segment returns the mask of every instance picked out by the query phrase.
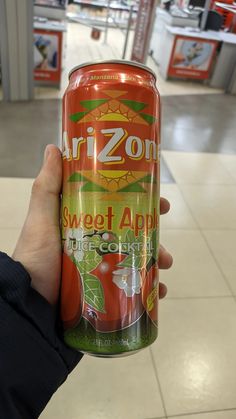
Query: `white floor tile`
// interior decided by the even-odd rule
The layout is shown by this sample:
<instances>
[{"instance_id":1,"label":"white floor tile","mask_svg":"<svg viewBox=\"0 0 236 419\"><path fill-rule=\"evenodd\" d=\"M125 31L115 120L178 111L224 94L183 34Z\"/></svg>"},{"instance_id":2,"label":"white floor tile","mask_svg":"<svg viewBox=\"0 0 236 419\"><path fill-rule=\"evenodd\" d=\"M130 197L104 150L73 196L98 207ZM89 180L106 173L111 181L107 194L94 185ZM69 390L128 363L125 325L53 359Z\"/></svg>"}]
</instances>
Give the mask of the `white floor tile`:
<instances>
[{"instance_id":1,"label":"white floor tile","mask_svg":"<svg viewBox=\"0 0 236 419\"><path fill-rule=\"evenodd\" d=\"M225 281L210 252L204 239L199 231L183 230L163 230L161 234L161 241L168 251L173 255L174 261L172 268L168 270L164 270L160 272L161 281L165 283L168 287L168 298L175 297L179 298L184 297L226 296L231 294L230 290Z\"/></svg>"},{"instance_id":2,"label":"white floor tile","mask_svg":"<svg viewBox=\"0 0 236 419\"><path fill-rule=\"evenodd\" d=\"M229 229L236 228L236 186L226 185L180 185L183 196L200 228L207 229Z\"/></svg>"},{"instance_id":3,"label":"white floor tile","mask_svg":"<svg viewBox=\"0 0 236 419\"><path fill-rule=\"evenodd\" d=\"M235 255L236 237L236 230L228 231L230 230L222 230L220 231L204 231L203 233L205 236L209 246L211 249L217 261L229 283L233 291L234 295L236 295L236 259Z\"/></svg>"},{"instance_id":4,"label":"white floor tile","mask_svg":"<svg viewBox=\"0 0 236 419\"><path fill-rule=\"evenodd\" d=\"M160 330L159 337L152 347L153 352L161 387L168 416L196 412L229 409L235 408L236 380L236 304L234 298L227 298L167 300L160 303Z\"/></svg>"},{"instance_id":5,"label":"white floor tile","mask_svg":"<svg viewBox=\"0 0 236 419\"><path fill-rule=\"evenodd\" d=\"M4 178L0 178L0 194L1 198L0 203L0 227L5 229L10 228L14 228L18 229L22 227L28 210L30 196L33 179Z\"/></svg>"},{"instance_id":6,"label":"white floor tile","mask_svg":"<svg viewBox=\"0 0 236 419\"><path fill-rule=\"evenodd\" d=\"M235 180L226 167L222 162L219 154L203 153L176 152L172 151L163 151L162 154L173 176L177 183L186 184L235 184L236 178L236 168L235 171ZM235 161L235 167L236 165L236 159Z\"/></svg>"},{"instance_id":7,"label":"white floor tile","mask_svg":"<svg viewBox=\"0 0 236 419\"><path fill-rule=\"evenodd\" d=\"M15 246L19 237L21 229L6 229L0 228L0 251L3 252L7 253L10 257L11 256L15 248Z\"/></svg>"},{"instance_id":8,"label":"white floor tile","mask_svg":"<svg viewBox=\"0 0 236 419\"><path fill-rule=\"evenodd\" d=\"M219 154L219 158L221 162L225 167L226 169L230 174L233 178L235 182L236 180L236 155L227 155Z\"/></svg>"},{"instance_id":9,"label":"white floor tile","mask_svg":"<svg viewBox=\"0 0 236 419\"><path fill-rule=\"evenodd\" d=\"M70 376L66 383L61 387L51 401L40 418L46 419L143 419L146 417L160 417L164 415L163 409L153 367L150 356L149 349L126 358L109 360L110 359L98 359L88 356L83 359L76 369Z\"/></svg>"},{"instance_id":10,"label":"white floor tile","mask_svg":"<svg viewBox=\"0 0 236 419\"><path fill-rule=\"evenodd\" d=\"M165 197L170 201L171 207L169 213L162 216L160 221L161 229L170 229L174 228L179 229L196 229L197 226L185 202L179 189L178 185L174 184L161 184L161 196Z\"/></svg>"},{"instance_id":11,"label":"white floor tile","mask_svg":"<svg viewBox=\"0 0 236 419\"><path fill-rule=\"evenodd\" d=\"M215 411L213 412L198 414L179 416L172 416L171 419L236 419L236 409L234 410L226 410L218 412Z\"/></svg>"}]
</instances>

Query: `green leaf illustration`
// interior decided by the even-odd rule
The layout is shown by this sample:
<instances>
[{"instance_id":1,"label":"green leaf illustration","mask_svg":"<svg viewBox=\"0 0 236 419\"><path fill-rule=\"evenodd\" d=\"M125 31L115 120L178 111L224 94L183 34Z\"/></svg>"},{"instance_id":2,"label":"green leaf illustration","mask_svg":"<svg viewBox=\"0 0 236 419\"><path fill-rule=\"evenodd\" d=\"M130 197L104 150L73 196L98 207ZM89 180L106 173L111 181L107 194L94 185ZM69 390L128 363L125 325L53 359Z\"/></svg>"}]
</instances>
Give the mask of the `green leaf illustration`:
<instances>
[{"instance_id":1,"label":"green leaf illustration","mask_svg":"<svg viewBox=\"0 0 236 419\"><path fill-rule=\"evenodd\" d=\"M129 184L129 185L118 190L118 192L146 192L146 190L139 184L139 180L138 182L136 182Z\"/></svg>"},{"instance_id":2,"label":"green leaf illustration","mask_svg":"<svg viewBox=\"0 0 236 419\"><path fill-rule=\"evenodd\" d=\"M88 182L88 179L85 177L79 172L75 172L69 177L68 182L80 182L85 181L83 182Z\"/></svg>"},{"instance_id":3,"label":"green leaf illustration","mask_svg":"<svg viewBox=\"0 0 236 419\"><path fill-rule=\"evenodd\" d=\"M97 108L99 106L109 101L107 100L109 99L96 99L94 100L85 100L80 102L80 103L82 106L90 111Z\"/></svg>"},{"instance_id":4,"label":"green leaf illustration","mask_svg":"<svg viewBox=\"0 0 236 419\"><path fill-rule=\"evenodd\" d=\"M152 255L155 260L157 260L158 256L158 246L159 248L158 237L157 230L155 230L157 229L153 230L151 238L152 250L153 248L152 253Z\"/></svg>"},{"instance_id":5,"label":"green leaf illustration","mask_svg":"<svg viewBox=\"0 0 236 419\"><path fill-rule=\"evenodd\" d=\"M99 246L102 241L101 237L99 236L101 235L96 235L94 234L93 236L89 237L89 242L92 242L94 246L94 247L98 248L96 247L100 247Z\"/></svg>"},{"instance_id":6,"label":"green leaf illustration","mask_svg":"<svg viewBox=\"0 0 236 419\"><path fill-rule=\"evenodd\" d=\"M149 174L144 177L140 179L139 178L139 182L150 183L155 183L155 184L157 183L155 177L150 174Z\"/></svg>"},{"instance_id":7,"label":"green leaf illustration","mask_svg":"<svg viewBox=\"0 0 236 419\"><path fill-rule=\"evenodd\" d=\"M133 110L137 112L142 110L148 105L142 102L138 102L130 100L123 99L122 101L121 99L121 102Z\"/></svg>"},{"instance_id":8,"label":"green leaf illustration","mask_svg":"<svg viewBox=\"0 0 236 419\"><path fill-rule=\"evenodd\" d=\"M157 119L153 116L148 114L142 113L140 113L140 114L145 121L148 122L149 125L152 125L156 120Z\"/></svg>"},{"instance_id":9,"label":"green leaf illustration","mask_svg":"<svg viewBox=\"0 0 236 419\"><path fill-rule=\"evenodd\" d=\"M76 122L77 122L85 116L88 112L89 111L85 111L83 112L78 112L74 114L70 115L70 117L71 121Z\"/></svg>"},{"instance_id":10,"label":"green leaf illustration","mask_svg":"<svg viewBox=\"0 0 236 419\"><path fill-rule=\"evenodd\" d=\"M133 254L129 254L124 260L118 264L121 267L130 267L136 269L140 269L144 267L145 265L146 258L145 255L139 254L140 255Z\"/></svg>"},{"instance_id":11,"label":"green leaf illustration","mask_svg":"<svg viewBox=\"0 0 236 419\"><path fill-rule=\"evenodd\" d=\"M126 236L125 238L126 242L131 243L143 243L144 239L144 233L141 231L140 230L138 236L135 236L134 231L130 229L126 232Z\"/></svg>"},{"instance_id":12,"label":"green leaf illustration","mask_svg":"<svg viewBox=\"0 0 236 419\"><path fill-rule=\"evenodd\" d=\"M133 230L128 230L126 233L125 241L129 243L133 243L135 240L135 236Z\"/></svg>"},{"instance_id":13,"label":"green leaf illustration","mask_svg":"<svg viewBox=\"0 0 236 419\"><path fill-rule=\"evenodd\" d=\"M108 190L99 185L96 184L92 182L87 182L86 184L82 186L80 190L84 192L107 192Z\"/></svg>"},{"instance_id":14,"label":"green leaf illustration","mask_svg":"<svg viewBox=\"0 0 236 419\"><path fill-rule=\"evenodd\" d=\"M105 301L103 288L101 283L97 277L91 274L84 274L83 276L84 290L85 302L98 311L103 313L107 312L105 310L104 303Z\"/></svg>"},{"instance_id":15,"label":"green leaf illustration","mask_svg":"<svg viewBox=\"0 0 236 419\"><path fill-rule=\"evenodd\" d=\"M85 251L83 260L79 262L76 263L81 275L83 275L94 270L100 262L101 262L102 258L95 250L92 251Z\"/></svg>"}]
</instances>

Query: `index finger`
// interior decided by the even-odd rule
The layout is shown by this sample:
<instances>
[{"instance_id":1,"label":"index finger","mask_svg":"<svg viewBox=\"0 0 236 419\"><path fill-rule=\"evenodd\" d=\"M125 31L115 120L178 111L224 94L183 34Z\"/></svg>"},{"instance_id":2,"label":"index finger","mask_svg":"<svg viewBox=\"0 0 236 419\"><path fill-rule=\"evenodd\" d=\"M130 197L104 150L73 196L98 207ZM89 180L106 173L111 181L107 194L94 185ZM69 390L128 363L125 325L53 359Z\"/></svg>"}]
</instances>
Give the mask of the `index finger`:
<instances>
[{"instance_id":1,"label":"index finger","mask_svg":"<svg viewBox=\"0 0 236 419\"><path fill-rule=\"evenodd\" d=\"M165 198L161 197L160 200L160 214L165 214L169 211L170 207L170 205L169 201Z\"/></svg>"}]
</instances>

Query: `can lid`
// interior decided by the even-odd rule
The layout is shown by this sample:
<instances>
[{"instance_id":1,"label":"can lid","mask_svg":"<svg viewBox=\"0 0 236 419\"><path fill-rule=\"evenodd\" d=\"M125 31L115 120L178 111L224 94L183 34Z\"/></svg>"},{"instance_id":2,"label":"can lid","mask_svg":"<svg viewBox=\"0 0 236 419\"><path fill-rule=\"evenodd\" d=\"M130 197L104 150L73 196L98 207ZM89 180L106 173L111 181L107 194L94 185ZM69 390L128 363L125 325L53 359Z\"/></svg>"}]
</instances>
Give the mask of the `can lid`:
<instances>
[{"instance_id":1,"label":"can lid","mask_svg":"<svg viewBox=\"0 0 236 419\"><path fill-rule=\"evenodd\" d=\"M153 75L156 81L156 75L152 69L145 65L134 61L124 60L117 60L113 59L115 60L99 60L90 62L86 62L75 67L69 72L69 80L73 72L81 68L82 68L93 65L104 64L120 64L127 65L140 68L147 71Z\"/></svg>"}]
</instances>

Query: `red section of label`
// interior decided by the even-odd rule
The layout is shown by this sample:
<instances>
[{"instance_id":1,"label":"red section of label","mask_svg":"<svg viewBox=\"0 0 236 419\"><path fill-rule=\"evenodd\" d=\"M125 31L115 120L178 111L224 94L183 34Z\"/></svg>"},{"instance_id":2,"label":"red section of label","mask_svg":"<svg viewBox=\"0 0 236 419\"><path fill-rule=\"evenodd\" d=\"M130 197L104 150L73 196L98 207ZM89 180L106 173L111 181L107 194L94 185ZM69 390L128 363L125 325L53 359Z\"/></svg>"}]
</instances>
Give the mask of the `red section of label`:
<instances>
[{"instance_id":1,"label":"red section of label","mask_svg":"<svg viewBox=\"0 0 236 419\"><path fill-rule=\"evenodd\" d=\"M63 181L62 212L61 216L63 250L66 255L62 269L62 315L65 331L66 342L70 345L84 351L107 354L140 349L156 339L158 283L157 262L158 254L159 206L159 170L160 110L159 96L155 88L153 75L142 69L123 65L101 64L79 69L73 73L63 103Z\"/></svg>"},{"instance_id":2,"label":"red section of label","mask_svg":"<svg viewBox=\"0 0 236 419\"><path fill-rule=\"evenodd\" d=\"M78 170L102 170L132 170L149 171L151 166L157 164L158 160L159 150L157 140L158 133L156 131L156 127L142 127L129 123L119 123L115 121L113 122L99 122L80 125L75 123L68 132L71 134L64 134L64 144L63 155L65 162L69 163L73 161L74 168Z\"/></svg>"},{"instance_id":3,"label":"red section of label","mask_svg":"<svg viewBox=\"0 0 236 419\"><path fill-rule=\"evenodd\" d=\"M129 170L150 171L151 167L157 164L159 156L159 133L160 129L159 122L159 114L158 103L151 87L151 74L150 78L150 85L146 87L148 79L144 77L145 82L145 89L140 89L141 94L137 94L137 86L129 85L129 90L123 90L121 82L118 89L105 88L103 84L97 84L95 74L93 74L93 80L91 85L85 89L80 89L79 97L74 88L70 89L67 94L67 99L64 103L64 111L67 116L64 121L63 134L63 155L66 171L67 166L76 170ZM143 76L136 74L142 84Z\"/></svg>"}]
</instances>

